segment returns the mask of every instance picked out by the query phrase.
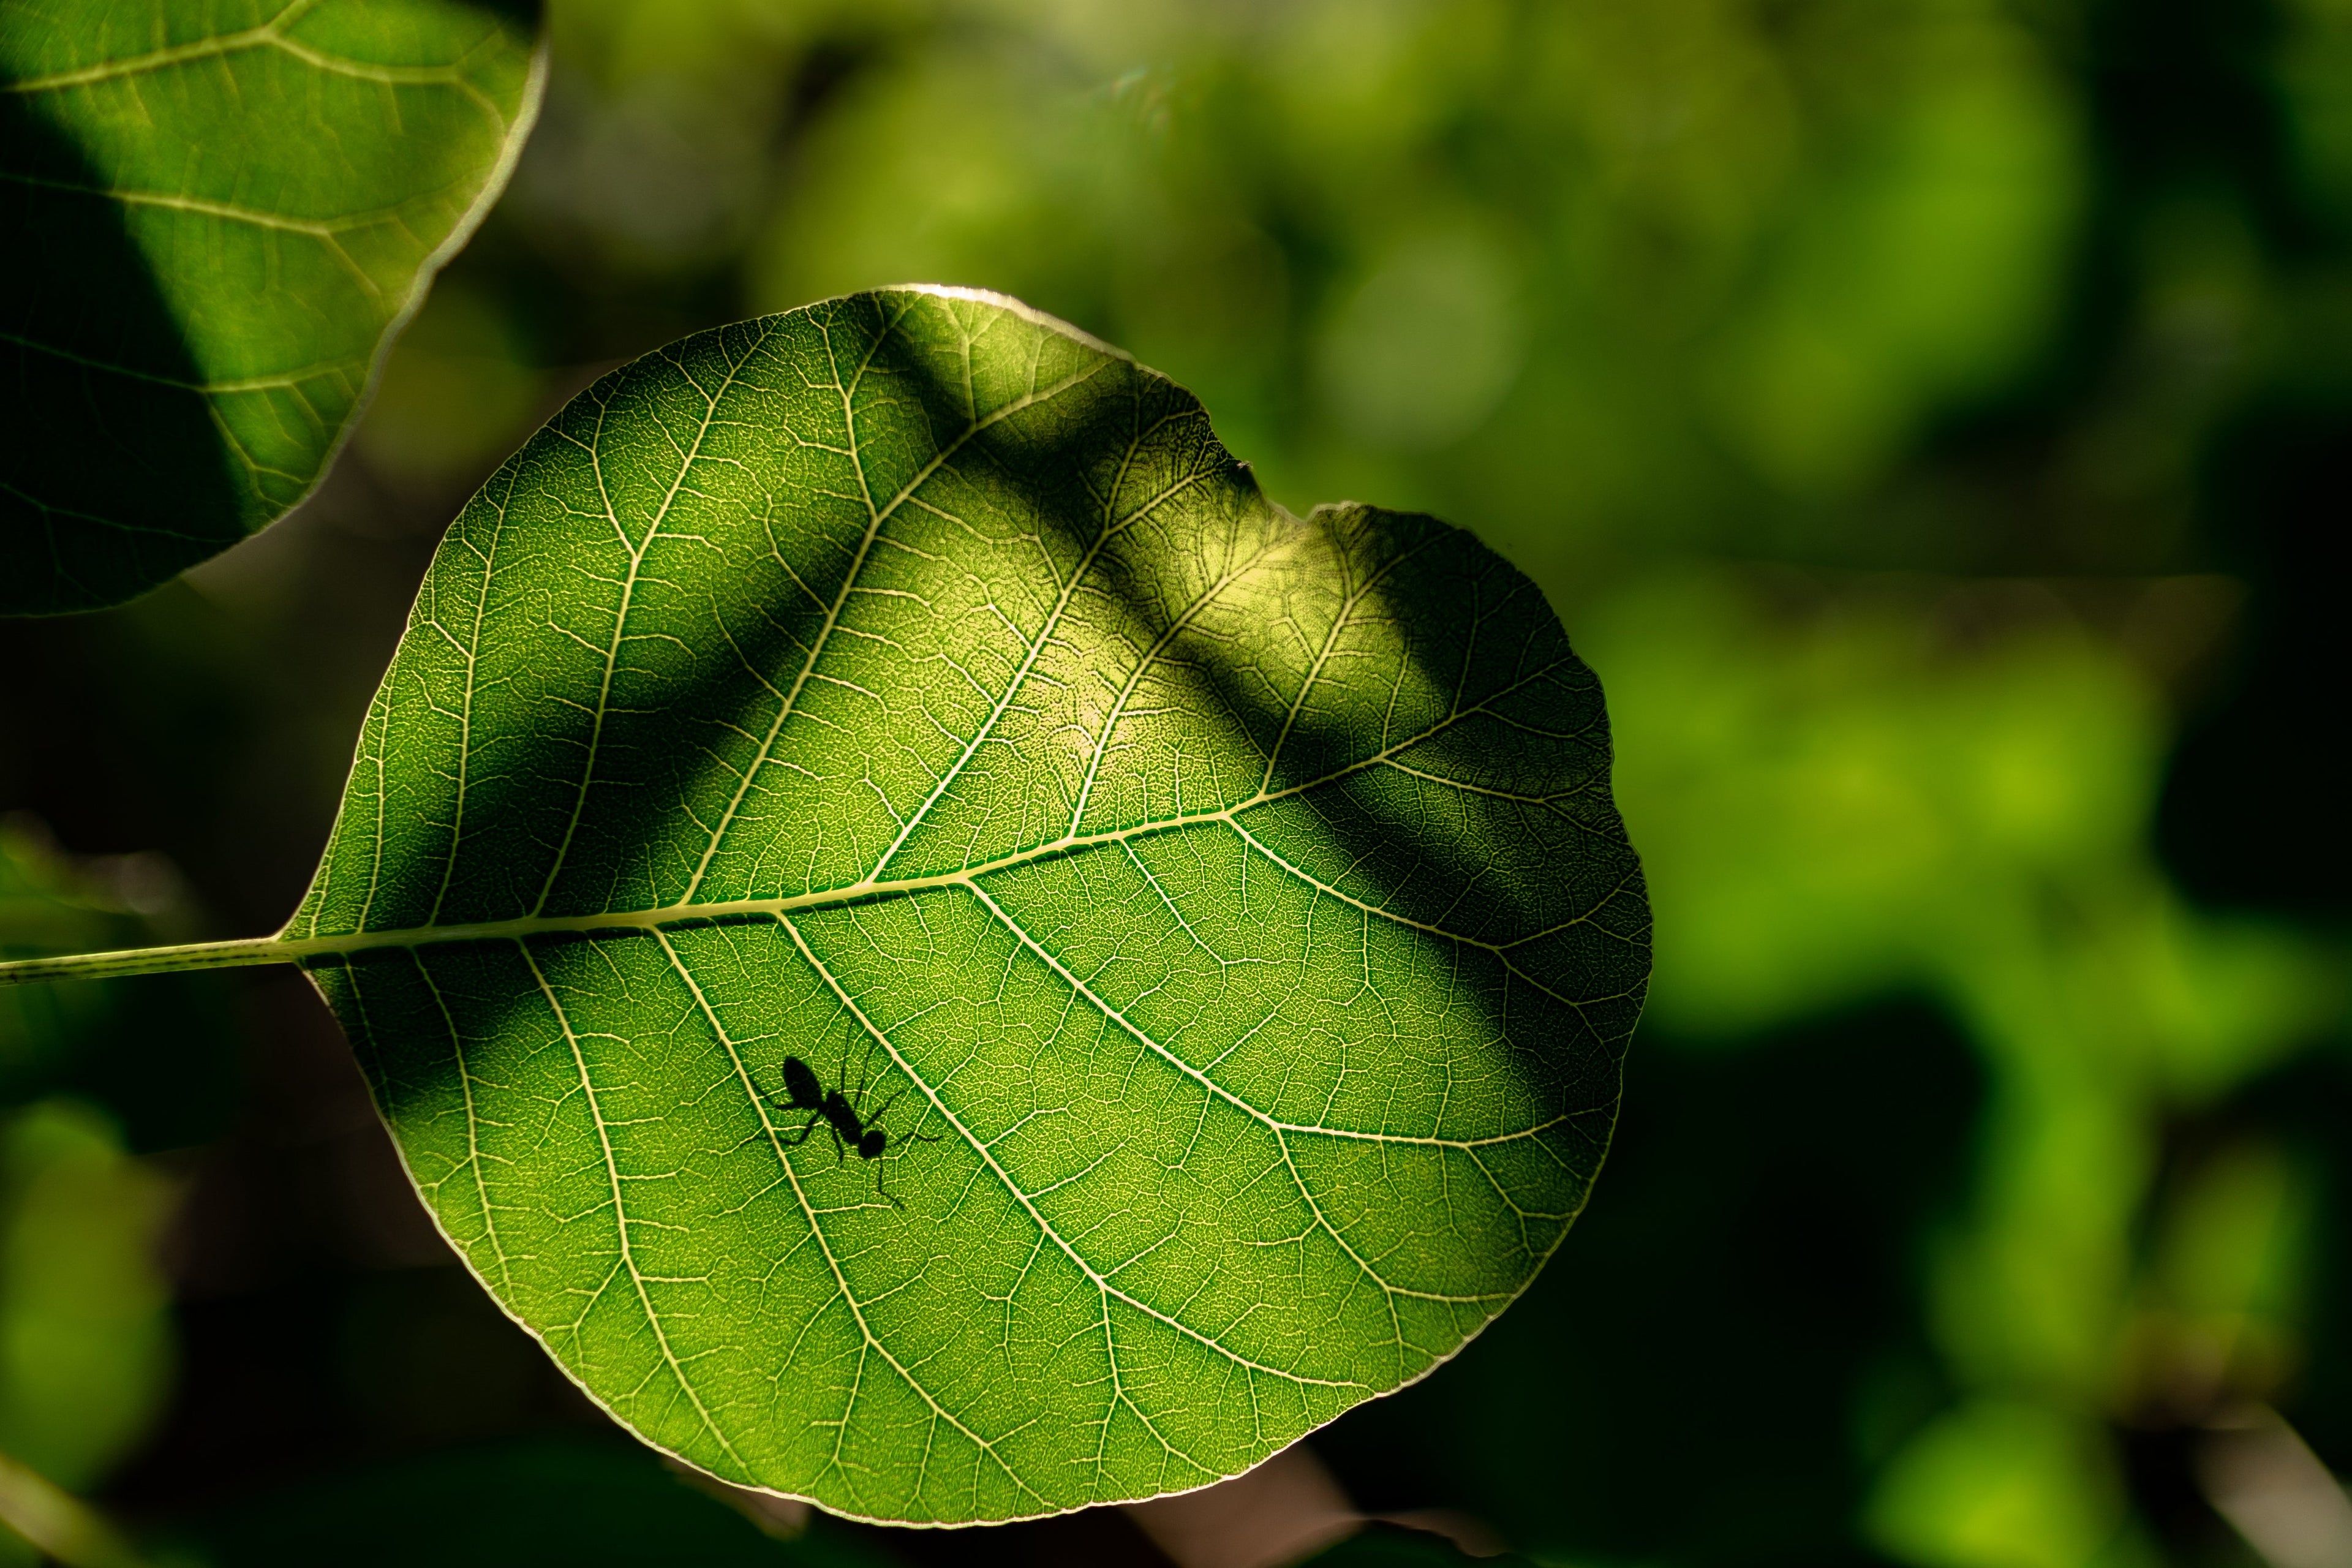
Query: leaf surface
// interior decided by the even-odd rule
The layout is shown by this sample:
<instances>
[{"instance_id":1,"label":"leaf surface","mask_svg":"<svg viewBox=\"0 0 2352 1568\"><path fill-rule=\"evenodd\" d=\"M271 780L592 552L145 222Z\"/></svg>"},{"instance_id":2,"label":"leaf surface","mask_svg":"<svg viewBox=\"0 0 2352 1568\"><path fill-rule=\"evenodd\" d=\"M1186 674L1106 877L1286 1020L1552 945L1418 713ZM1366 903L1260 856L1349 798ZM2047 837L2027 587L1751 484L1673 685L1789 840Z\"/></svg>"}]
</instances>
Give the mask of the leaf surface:
<instances>
[{"instance_id":1,"label":"leaf surface","mask_svg":"<svg viewBox=\"0 0 2352 1568\"><path fill-rule=\"evenodd\" d=\"M1065 326L998 297L894 289L690 337L606 377L560 413L470 502L440 550L366 726L331 848L289 931L353 1040L415 1179L472 1268L590 1393L644 1438L719 1476L870 1519L949 1523L1009 1519L1193 1487L1238 1472L1351 1405L1424 1373L1509 1303L1562 1237L1603 1155L1650 952L1640 872L1610 798L1602 698L1534 586L1465 533L1429 519L1341 506L1300 521L1266 501L1183 389ZM789 1055L887 1135L866 1161L785 1090Z\"/></svg>"},{"instance_id":2,"label":"leaf surface","mask_svg":"<svg viewBox=\"0 0 2352 1568\"><path fill-rule=\"evenodd\" d=\"M86 609L131 597L266 525L308 493L343 437L389 342L499 190L537 108L540 73L528 28L504 8L444 0L224 0L197 6L162 0L25 0L0 11L0 207L11 242L0 250L0 416L8 455L0 464L0 614Z\"/></svg>"}]
</instances>

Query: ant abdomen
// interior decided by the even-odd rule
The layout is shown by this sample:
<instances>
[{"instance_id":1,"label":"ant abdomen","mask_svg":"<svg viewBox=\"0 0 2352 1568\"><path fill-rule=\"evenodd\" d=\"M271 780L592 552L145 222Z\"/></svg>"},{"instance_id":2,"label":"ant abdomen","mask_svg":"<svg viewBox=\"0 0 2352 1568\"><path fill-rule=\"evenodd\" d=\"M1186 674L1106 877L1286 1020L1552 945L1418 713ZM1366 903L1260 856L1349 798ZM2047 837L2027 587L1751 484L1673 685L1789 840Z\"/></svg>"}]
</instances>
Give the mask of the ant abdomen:
<instances>
[{"instance_id":1,"label":"ant abdomen","mask_svg":"<svg viewBox=\"0 0 2352 1568\"><path fill-rule=\"evenodd\" d=\"M798 1057L787 1056L782 1062L782 1076L789 1104L793 1109L815 1110L825 1107L825 1097L819 1080L809 1064Z\"/></svg>"}]
</instances>

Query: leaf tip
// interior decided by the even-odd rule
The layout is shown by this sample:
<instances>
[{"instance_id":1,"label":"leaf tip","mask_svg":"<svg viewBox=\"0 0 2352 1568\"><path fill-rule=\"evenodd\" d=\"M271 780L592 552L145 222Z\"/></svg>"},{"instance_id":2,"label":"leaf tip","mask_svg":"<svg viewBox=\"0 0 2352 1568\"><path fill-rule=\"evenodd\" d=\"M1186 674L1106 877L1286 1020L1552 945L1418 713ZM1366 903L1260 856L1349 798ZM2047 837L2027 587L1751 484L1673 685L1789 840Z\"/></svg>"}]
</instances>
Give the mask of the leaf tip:
<instances>
[{"instance_id":1,"label":"leaf tip","mask_svg":"<svg viewBox=\"0 0 2352 1568\"><path fill-rule=\"evenodd\" d=\"M877 293L918 293L946 300L964 300L988 305L1071 338L1104 355L1131 363L1137 363L1129 353L1070 322L1041 310L1015 297L998 291L968 286L918 282L892 285L873 291Z\"/></svg>"}]
</instances>

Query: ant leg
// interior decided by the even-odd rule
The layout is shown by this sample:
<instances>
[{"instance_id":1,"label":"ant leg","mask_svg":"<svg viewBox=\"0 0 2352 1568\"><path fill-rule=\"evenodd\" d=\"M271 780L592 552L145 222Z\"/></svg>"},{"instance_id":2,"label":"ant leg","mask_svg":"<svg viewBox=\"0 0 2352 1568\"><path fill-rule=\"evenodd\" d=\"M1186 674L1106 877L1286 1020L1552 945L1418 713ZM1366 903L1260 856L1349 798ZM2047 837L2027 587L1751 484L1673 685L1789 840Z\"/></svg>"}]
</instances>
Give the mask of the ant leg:
<instances>
[{"instance_id":1,"label":"ant leg","mask_svg":"<svg viewBox=\"0 0 2352 1568\"><path fill-rule=\"evenodd\" d=\"M884 1166L887 1162L878 1160L875 1162L877 1196L889 1203L893 1207L903 1211L905 1207L903 1201L888 1192L884 1184Z\"/></svg>"},{"instance_id":2,"label":"ant leg","mask_svg":"<svg viewBox=\"0 0 2352 1568\"><path fill-rule=\"evenodd\" d=\"M850 1098L853 1107L861 1109L866 1102L873 1081L873 1042L869 1039L866 1051L861 1062L860 1077L856 1091ZM876 1117L864 1117L865 1125L874 1124Z\"/></svg>"},{"instance_id":3,"label":"ant leg","mask_svg":"<svg viewBox=\"0 0 2352 1568\"><path fill-rule=\"evenodd\" d=\"M845 1091L848 1082L848 1069L850 1063L850 1041L848 1036L845 1035L843 1044L843 1053L840 1072L836 1081ZM868 1037L866 1047L866 1056L860 1058L861 1077L857 1099L862 1099L864 1088L864 1071L870 1056L873 1042Z\"/></svg>"},{"instance_id":4,"label":"ant leg","mask_svg":"<svg viewBox=\"0 0 2352 1568\"><path fill-rule=\"evenodd\" d=\"M795 1147L805 1141L813 1131L815 1118L812 1118L810 1122L804 1124L796 1134L777 1135L772 1126L764 1126L749 1134L730 1150L730 1153L764 1138L774 1138L782 1147Z\"/></svg>"},{"instance_id":5,"label":"ant leg","mask_svg":"<svg viewBox=\"0 0 2352 1568\"><path fill-rule=\"evenodd\" d=\"M866 1121L868 1127L878 1127L881 1120L908 1091L907 1086L896 1092ZM938 1135L916 1133L892 1134L894 1142L936 1142L943 1140Z\"/></svg>"}]
</instances>

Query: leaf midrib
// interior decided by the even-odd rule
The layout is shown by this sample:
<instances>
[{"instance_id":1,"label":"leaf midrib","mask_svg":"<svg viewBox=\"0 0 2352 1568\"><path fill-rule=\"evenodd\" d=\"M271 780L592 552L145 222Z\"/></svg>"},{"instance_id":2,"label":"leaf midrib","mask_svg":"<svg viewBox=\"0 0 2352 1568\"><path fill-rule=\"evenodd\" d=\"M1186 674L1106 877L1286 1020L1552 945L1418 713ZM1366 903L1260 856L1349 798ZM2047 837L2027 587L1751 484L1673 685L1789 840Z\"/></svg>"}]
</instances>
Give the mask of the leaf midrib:
<instances>
[{"instance_id":1,"label":"leaf midrib","mask_svg":"<svg viewBox=\"0 0 2352 1568\"><path fill-rule=\"evenodd\" d=\"M672 931L741 917L781 919L792 914L877 901L953 887L976 888L980 879L1098 847L1208 825L1229 826L1248 844L1259 846L1238 819L1250 810L1320 789L1376 766L1395 765L1395 756L1430 741L1467 718L1490 712L1494 704L1566 666L1565 660L1540 665L1474 704L1457 707L1423 731L1326 774L1276 790L1262 789L1244 801L1212 811L1181 815L1084 835L1070 835L981 863L926 876L857 882L775 897L668 904L631 910L588 911L569 915L529 914L500 920L294 937L280 931L268 937L0 962L0 983L103 977L356 956L365 952L447 944L523 940L532 936ZM1381 919L1496 953L1545 934L1539 931L1508 943L1489 942L1419 921L1341 893L1284 862L1286 871ZM1453 788L1475 788L1457 781L1446 781Z\"/></svg>"},{"instance_id":2,"label":"leaf midrib","mask_svg":"<svg viewBox=\"0 0 2352 1568\"><path fill-rule=\"evenodd\" d=\"M552 931L585 931L605 926L649 929L686 921L743 914L780 915L956 886L1021 867L1095 847L1219 822L1239 828L1238 816L1259 807L1320 789L1371 768L1390 764L1398 754L1429 742L1465 719L1486 713L1494 704L1564 667L1564 660L1538 667L1474 704L1458 708L1413 735L1313 779L1275 789L1263 788L1246 799L1213 811L1181 814L1087 834L1071 834L953 871L896 879L862 878L856 882L779 897L670 904L636 910L593 911L565 917L535 913L501 921L289 940L289 944L319 952L352 951L352 944L391 947L440 942L518 937ZM1496 945L1415 922L1406 923L1484 948ZM1447 779L1450 787L1470 787Z\"/></svg>"}]
</instances>

